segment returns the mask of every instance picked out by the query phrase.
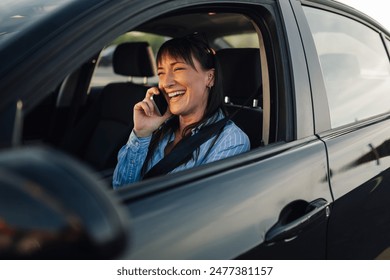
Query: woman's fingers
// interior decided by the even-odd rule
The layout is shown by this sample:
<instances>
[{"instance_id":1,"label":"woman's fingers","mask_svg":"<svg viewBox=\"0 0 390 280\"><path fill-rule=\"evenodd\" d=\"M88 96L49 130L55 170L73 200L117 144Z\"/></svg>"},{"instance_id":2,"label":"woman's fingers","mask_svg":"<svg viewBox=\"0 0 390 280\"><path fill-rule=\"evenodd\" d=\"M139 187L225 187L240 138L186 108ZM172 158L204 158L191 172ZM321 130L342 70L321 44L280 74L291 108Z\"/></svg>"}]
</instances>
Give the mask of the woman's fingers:
<instances>
[{"instance_id":1,"label":"woman's fingers","mask_svg":"<svg viewBox=\"0 0 390 280\"><path fill-rule=\"evenodd\" d=\"M151 116L153 115L154 107L153 109L153 104L151 104L151 102L146 99L145 99L140 102L136 104L134 109L143 111L145 115L150 117Z\"/></svg>"},{"instance_id":2,"label":"woman's fingers","mask_svg":"<svg viewBox=\"0 0 390 280\"><path fill-rule=\"evenodd\" d=\"M153 87L149 89L148 89L146 93L145 99L142 102L141 106L144 110L145 114L148 116L152 116L155 112L154 103L153 105L152 97L154 94L158 94L160 93L158 88L157 87Z\"/></svg>"},{"instance_id":3,"label":"woman's fingers","mask_svg":"<svg viewBox=\"0 0 390 280\"><path fill-rule=\"evenodd\" d=\"M171 116L169 109L167 111L163 116L159 116L155 110L154 104L151 98L154 94L159 94L158 88L151 88L148 89L144 99L136 104L134 107L134 126L133 128L137 135L138 136L143 137L147 136L151 134L167 119Z\"/></svg>"},{"instance_id":4,"label":"woman's fingers","mask_svg":"<svg viewBox=\"0 0 390 280\"><path fill-rule=\"evenodd\" d=\"M146 93L145 99L150 100L151 100L151 98L154 94L158 94L156 95L160 94L160 92L158 88L156 87L151 87L153 88L149 88Z\"/></svg>"}]
</instances>

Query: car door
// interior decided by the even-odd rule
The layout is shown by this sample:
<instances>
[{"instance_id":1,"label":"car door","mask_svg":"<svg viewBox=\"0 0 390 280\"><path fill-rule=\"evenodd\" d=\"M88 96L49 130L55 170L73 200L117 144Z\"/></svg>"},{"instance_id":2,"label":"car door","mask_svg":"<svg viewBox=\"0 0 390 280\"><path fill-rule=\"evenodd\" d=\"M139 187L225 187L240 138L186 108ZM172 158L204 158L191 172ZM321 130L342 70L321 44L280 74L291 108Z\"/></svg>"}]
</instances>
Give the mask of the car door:
<instances>
[{"instance_id":1,"label":"car door","mask_svg":"<svg viewBox=\"0 0 390 280\"><path fill-rule=\"evenodd\" d=\"M323 6L305 6L304 9L316 47L328 98L331 123L330 129L318 134L326 144L329 158L330 180L333 196L335 200L329 222L328 243L328 259L360 259L389 258L390 238L388 234L390 229L390 122L390 62L384 43L388 40L374 23L360 15L347 10L338 4L331 9ZM337 44L330 44L336 40Z\"/></svg>"},{"instance_id":2,"label":"car door","mask_svg":"<svg viewBox=\"0 0 390 280\"><path fill-rule=\"evenodd\" d=\"M279 39L284 42L283 50L274 53L280 56L286 54L288 49L292 54L280 66L280 71L286 73L277 81L282 89L286 89L284 94L292 94L288 98L294 99L297 107L292 109L288 117L296 125L291 128L295 139L288 141L281 139L242 155L179 173L148 180L128 186L118 191L118 195L132 215L132 247L127 257L131 259L261 259L322 259L326 257L326 232L330 206L332 199L329 187L325 144L314 135L310 89L302 45L298 35L298 30L295 24L288 24L288 32L283 33L280 18L290 23L294 23L293 13L288 3L263 3L254 4L242 0L238 6L237 1L215 1L231 12L245 12L268 9L270 15L277 15L273 20ZM288 87L289 79L293 79L293 88ZM272 65L273 70L279 66ZM274 59L268 62L276 63ZM278 62L284 61L279 57Z\"/></svg>"},{"instance_id":3,"label":"car door","mask_svg":"<svg viewBox=\"0 0 390 280\"><path fill-rule=\"evenodd\" d=\"M121 190L119 194L132 216L132 232L133 242L129 258L138 259L229 259L233 258L298 259L312 259L325 258L326 232L326 207L331 200L327 181L325 151L324 144L313 136L290 144L280 143L269 149L256 151L223 162L219 162L190 171L142 182ZM274 231L269 230L276 224Z\"/></svg>"}]
</instances>

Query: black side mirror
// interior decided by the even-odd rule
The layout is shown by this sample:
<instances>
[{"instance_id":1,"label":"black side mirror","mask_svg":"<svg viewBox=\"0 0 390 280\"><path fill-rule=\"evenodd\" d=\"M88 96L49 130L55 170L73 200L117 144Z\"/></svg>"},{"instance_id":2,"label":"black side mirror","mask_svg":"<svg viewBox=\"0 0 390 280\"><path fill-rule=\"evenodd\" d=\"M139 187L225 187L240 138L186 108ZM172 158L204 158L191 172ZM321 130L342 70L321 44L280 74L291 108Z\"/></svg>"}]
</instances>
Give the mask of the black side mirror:
<instances>
[{"instance_id":1,"label":"black side mirror","mask_svg":"<svg viewBox=\"0 0 390 280\"><path fill-rule=\"evenodd\" d=\"M129 218L106 186L94 176L92 172L81 164L59 152L43 148L25 148L0 152L0 259L104 259L121 258L128 248L129 240Z\"/></svg>"}]
</instances>

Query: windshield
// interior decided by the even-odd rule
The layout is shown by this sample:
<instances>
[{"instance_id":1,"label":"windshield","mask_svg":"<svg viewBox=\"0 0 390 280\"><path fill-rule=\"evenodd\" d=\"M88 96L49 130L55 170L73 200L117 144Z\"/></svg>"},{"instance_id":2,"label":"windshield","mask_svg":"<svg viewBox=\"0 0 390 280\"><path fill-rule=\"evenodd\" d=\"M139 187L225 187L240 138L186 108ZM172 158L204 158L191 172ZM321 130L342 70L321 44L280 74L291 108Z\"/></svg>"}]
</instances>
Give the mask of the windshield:
<instances>
[{"instance_id":1,"label":"windshield","mask_svg":"<svg viewBox=\"0 0 390 280\"><path fill-rule=\"evenodd\" d=\"M65 5L76 0L1 0L0 5L0 43L11 37L21 30L25 27L43 17L48 14L52 13L60 7Z\"/></svg>"}]
</instances>

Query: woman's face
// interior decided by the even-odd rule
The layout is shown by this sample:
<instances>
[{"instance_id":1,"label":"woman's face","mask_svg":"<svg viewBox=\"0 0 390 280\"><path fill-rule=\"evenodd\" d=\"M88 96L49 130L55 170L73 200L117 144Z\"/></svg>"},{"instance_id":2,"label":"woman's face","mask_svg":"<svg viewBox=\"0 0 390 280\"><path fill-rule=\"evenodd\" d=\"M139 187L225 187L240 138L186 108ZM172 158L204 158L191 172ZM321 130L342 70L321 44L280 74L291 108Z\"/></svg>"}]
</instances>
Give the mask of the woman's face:
<instances>
[{"instance_id":1,"label":"woman's face","mask_svg":"<svg viewBox=\"0 0 390 280\"><path fill-rule=\"evenodd\" d=\"M207 87L213 86L214 78L214 69L204 71L199 62L193 56L193 60L195 68L185 62L185 60L180 58L174 58L169 55L163 55L158 66L159 88L162 88L166 94L170 110L172 114L179 115L192 123L200 120L204 114L208 98L208 91Z\"/></svg>"}]
</instances>

